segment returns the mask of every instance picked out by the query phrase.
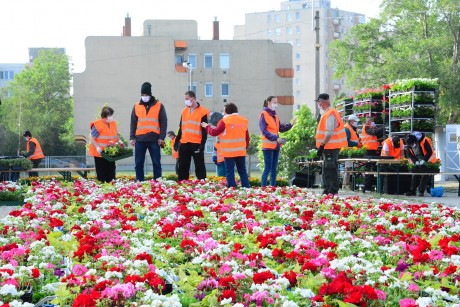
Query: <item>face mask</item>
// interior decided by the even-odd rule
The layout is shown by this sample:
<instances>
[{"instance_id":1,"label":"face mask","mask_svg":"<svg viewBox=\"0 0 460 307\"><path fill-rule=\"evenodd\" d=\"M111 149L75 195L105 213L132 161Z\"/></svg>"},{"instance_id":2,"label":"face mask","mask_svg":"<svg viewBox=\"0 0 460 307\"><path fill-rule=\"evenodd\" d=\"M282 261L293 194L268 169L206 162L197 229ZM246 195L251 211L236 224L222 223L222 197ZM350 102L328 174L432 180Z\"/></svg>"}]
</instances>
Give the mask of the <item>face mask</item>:
<instances>
[{"instance_id":1,"label":"face mask","mask_svg":"<svg viewBox=\"0 0 460 307\"><path fill-rule=\"evenodd\" d=\"M275 111L277 108L277 103L273 103L270 108L271 110Z\"/></svg>"},{"instance_id":2,"label":"face mask","mask_svg":"<svg viewBox=\"0 0 460 307\"><path fill-rule=\"evenodd\" d=\"M27 143L28 139L26 138L24 138Z\"/></svg>"},{"instance_id":3,"label":"face mask","mask_svg":"<svg viewBox=\"0 0 460 307\"><path fill-rule=\"evenodd\" d=\"M352 125L353 127L357 127L358 123L357 122L353 122Z\"/></svg>"},{"instance_id":4,"label":"face mask","mask_svg":"<svg viewBox=\"0 0 460 307\"><path fill-rule=\"evenodd\" d=\"M190 100L185 100L185 105L189 107L192 106L192 101Z\"/></svg>"},{"instance_id":5,"label":"face mask","mask_svg":"<svg viewBox=\"0 0 460 307\"><path fill-rule=\"evenodd\" d=\"M413 143L412 148L415 148L416 146L416 144L414 144Z\"/></svg>"},{"instance_id":6,"label":"face mask","mask_svg":"<svg viewBox=\"0 0 460 307\"><path fill-rule=\"evenodd\" d=\"M319 110L319 111L322 116L325 112L325 109L324 111L321 107Z\"/></svg>"},{"instance_id":7,"label":"face mask","mask_svg":"<svg viewBox=\"0 0 460 307\"><path fill-rule=\"evenodd\" d=\"M108 122L112 122L114 118L112 117L114 116L108 116L107 119Z\"/></svg>"},{"instance_id":8,"label":"face mask","mask_svg":"<svg viewBox=\"0 0 460 307\"><path fill-rule=\"evenodd\" d=\"M150 100L150 96L141 96L141 100L144 102L148 102Z\"/></svg>"},{"instance_id":9,"label":"face mask","mask_svg":"<svg viewBox=\"0 0 460 307\"><path fill-rule=\"evenodd\" d=\"M370 125L371 127L375 127L376 126L375 122L371 122Z\"/></svg>"}]
</instances>

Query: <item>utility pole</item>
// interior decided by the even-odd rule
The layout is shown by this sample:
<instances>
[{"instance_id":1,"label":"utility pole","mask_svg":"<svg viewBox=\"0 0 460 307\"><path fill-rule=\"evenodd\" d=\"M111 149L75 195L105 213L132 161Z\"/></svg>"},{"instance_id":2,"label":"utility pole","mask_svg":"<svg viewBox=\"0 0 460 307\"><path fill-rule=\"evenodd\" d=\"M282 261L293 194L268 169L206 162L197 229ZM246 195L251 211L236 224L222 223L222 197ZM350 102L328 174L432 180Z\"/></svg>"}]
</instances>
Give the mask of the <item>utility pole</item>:
<instances>
[{"instance_id":1,"label":"utility pole","mask_svg":"<svg viewBox=\"0 0 460 307\"><path fill-rule=\"evenodd\" d=\"M319 11L316 11L315 18L315 29L314 27L316 40L315 45L315 94L315 98L316 100L320 93L320 50L321 44L320 46L319 19ZM318 116L319 112L319 110L317 106L315 108L316 110L316 114L315 112L316 117Z\"/></svg>"}]
</instances>

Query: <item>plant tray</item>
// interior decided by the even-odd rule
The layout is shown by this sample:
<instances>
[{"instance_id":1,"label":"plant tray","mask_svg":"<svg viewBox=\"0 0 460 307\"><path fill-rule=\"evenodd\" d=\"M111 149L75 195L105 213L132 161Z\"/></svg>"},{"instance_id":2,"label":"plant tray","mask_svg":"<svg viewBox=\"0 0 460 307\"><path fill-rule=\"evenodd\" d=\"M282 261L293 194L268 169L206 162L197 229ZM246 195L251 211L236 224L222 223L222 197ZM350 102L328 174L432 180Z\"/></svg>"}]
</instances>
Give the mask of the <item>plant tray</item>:
<instances>
[{"instance_id":1,"label":"plant tray","mask_svg":"<svg viewBox=\"0 0 460 307\"><path fill-rule=\"evenodd\" d=\"M133 152L127 153L126 154L114 157L112 157L108 155L103 152L101 152L101 156L105 159L110 162L113 162L133 156Z\"/></svg>"},{"instance_id":2,"label":"plant tray","mask_svg":"<svg viewBox=\"0 0 460 307\"><path fill-rule=\"evenodd\" d=\"M24 201L22 200L0 200L0 207L3 206L22 206L24 205Z\"/></svg>"},{"instance_id":3,"label":"plant tray","mask_svg":"<svg viewBox=\"0 0 460 307\"><path fill-rule=\"evenodd\" d=\"M426 169L414 168L410 171L413 173L439 173L440 171L441 170Z\"/></svg>"}]
</instances>

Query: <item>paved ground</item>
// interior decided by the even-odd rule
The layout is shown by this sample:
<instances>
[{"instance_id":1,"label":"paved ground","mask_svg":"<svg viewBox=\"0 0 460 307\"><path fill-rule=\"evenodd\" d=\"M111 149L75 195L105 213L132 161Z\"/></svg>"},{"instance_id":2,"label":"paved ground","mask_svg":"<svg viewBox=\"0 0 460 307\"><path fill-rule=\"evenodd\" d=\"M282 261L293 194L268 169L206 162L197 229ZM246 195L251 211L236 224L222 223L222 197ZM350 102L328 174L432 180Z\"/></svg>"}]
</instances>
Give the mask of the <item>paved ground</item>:
<instances>
[{"instance_id":1,"label":"paved ground","mask_svg":"<svg viewBox=\"0 0 460 307\"><path fill-rule=\"evenodd\" d=\"M422 197L407 197L403 195L393 195L372 193L366 192L366 193L342 190L339 193L340 196L353 196L357 195L363 199L371 199L369 198L378 199L389 199L393 201L404 200L416 203L439 203L447 206L453 208L460 210L460 197L459 197L455 187L445 192L443 197L440 198L428 196ZM18 208L13 206L0 206L0 218L7 216L9 212ZM317 193L321 193L322 189L307 189Z\"/></svg>"}]
</instances>

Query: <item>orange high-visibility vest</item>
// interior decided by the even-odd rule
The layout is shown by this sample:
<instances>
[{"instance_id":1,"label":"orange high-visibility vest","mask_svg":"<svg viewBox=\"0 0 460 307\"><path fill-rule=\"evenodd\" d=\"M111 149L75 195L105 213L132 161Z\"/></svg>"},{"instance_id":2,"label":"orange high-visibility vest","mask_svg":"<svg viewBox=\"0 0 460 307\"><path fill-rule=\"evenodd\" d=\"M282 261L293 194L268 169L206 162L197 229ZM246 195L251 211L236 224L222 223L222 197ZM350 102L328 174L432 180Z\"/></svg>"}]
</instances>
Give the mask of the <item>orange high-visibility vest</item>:
<instances>
[{"instance_id":1,"label":"orange high-visibility vest","mask_svg":"<svg viewBox=\"0 0 460 307\"><path fill-rule=\"evenodd\" d=\"M118 136L116 122L110 122L110 126L101 119L95 121L90 123L90 130L94 125L100 136L94 138L97 145L103 149L111 143L115 143L119 138ZM97 152L97 148L90 142L89 151L89 155L96 157L101 157L100 153Z\"/></svg>"},{"instance_id":2,"label":"orange high-visibility vest","mask_svg":"<svg viewBox=\"0 0 460 307\"><path fill-rule=\"evenodd\" d=\"M138 101L135 105L135 113L138 118L137 126L136 130L135 135L141 135L146 134L150 132L154 132L155 133L160 134L159 113L160 113L161 103L162 102L158 101L150 107L148 114L144 105L141 105Z\"/></svg>"},{"instance_id":3,"label":"orange high-visibility vest","mask_svg":"<svg viewBox=\"0 0 460 307\"><path fill-rule=\"evenodd\" d=\"M29 152L30 148L30 147L29 143L32 142L35 144L35 149L34 153L30 156L27 158L30 160L32 160L44 158L44 154L43 153L40 145L37 139L32 137L29 140L26 144L26 151Z\"/></svg>"},{"instance_id":4,"label":"orange high-visibility vest","mask_svg":"<svg viewBox=\"0 0 460 307\"><path fill-rule=\"evenodd\" d=\"M387 145L389 149L389 156L393 157L395 159L399 160L401 156L401 152L404 147L404 143L402 139L400 141L400 146L399 148L395 148L393 145L393 142L392 137L389 137L382 143ZM384 149L382 147L381 156L387 156L387 155Z\"/></svg>"},{"instance_id":5,"label":"orange high-visibility vest","mask_svg":"<svg viewBox=\"0 0 460 307\"><path fill-rule=\"evenodd\" d=\"M210 114L208 110L200 105L191 112L190 113L191 107L185 107L182 112L182 120L181 131L182 135L180 140L182 144L187 143L191 143L200 144L202 140L202 133L201 120L205 115L209 118Z\"/></svg>"},{"instance_id":6,"label":"orange high-visibility vest","mask_svg":"<svg viewBox=\"0 0 460 307\"><path fill-rule=\"evenodd\" d=\"M351 137L350 136L350 141L356 142L359 143L359 137L355 130L353 128L348 122L344 127L349 129Z\"/></svg>"},{"instance_id":7,"label":"orange high-visibility vest","mask_svg":"<svg viewBox=\"0 0 460 307\"><path fill-rule=\"evenodd\" d=\"M267 131L278 136L279 131L280 123L279 117L275 114L275 118L272 117L267 111L263 111L260 116L263 116L267 125ZM275 141L271 141L268 139L262 134L261 138L262 140L262 148L265 149L276 149L278 143L275 139Z\"/></svg>"},{"instance_id":8,"label":"orange high-visibility vest","mask_svg":"<svg viewBox=\"0 0 460 307\"><path fill-rule=\"evenodd\" d=\"M222 150L220 142L216 142L215 144L217 159L217 163L221 163L224 162L224 157L222 153Z\"/></svg>"},{"instance_id":9,"label":"orange high-visibility vest","mask_svg":"<svg viewBox=\"0 0 460 307\"><path fill-rule=\"evenodd\" d=\"M171 145L172 153L172 157L176 159L178 158L178 153L174 148L175 143L176 139L175 136L173 140L172 138L170 145Z\"/></svg>"},{"instance_id":10,"label":"orange high-visibility vest","mask_svg":"<svg viewBox=\"0 0 460 307\"><path fill-rule=\"evenodd\" d=\"M235 114L225 116L222 120L225 124L225 128L224 132L220 136L220 145L222 152L223 158L241 157L246 155L246 135L248 128L248 121L245 117Z\"/></svg>"},{"instance_id":11,"label":"orange high-visibility vest","mask_svg":"<svg viewBox=\"0 0 460 307\"><path fill-rule=\"evenodd\" d=\"M431 139L425 136L420 145L422 153L425 157L426 154L426 151L424 147L425 146L425 142L428 142L431 147L432 151L432 154L428 160L428 162L435 163L437 159L436 158L435 151L434 151ZM409 148L409 150L415 157L415 154L412 148Z\"/></svg>"},{"instance_id":12,"label":"orange high-visibility vest","mask_svg":"<svg viewBox=\"0 0 460 307\"><path fill-rule=\"evenodd\" d=\"M323 142L325 138L327 130L326 129L326 123L329 116L334 116L339 126L335 128L333 133L329 141L325 146L324 149L337 149L345 147L348 147L348 144L343 122L338 111L333 108L331 108L322 115L317 128L316 137L316 147L319 148Z\"/></svg>"},{"instance_id":13,"label":"orange high-visibility vest","mask_svg":"<svg viewBox=\"0 0 460 307\"><path fill-rule=\"evenodd\" d=\"M377 136L374 136L367 134L365 128L370 126L366 124L366 125L363 126L361 134L361 141L363 145L367 147L368 150L377 150L379 146L379 144Z\"/></svg>"}]
</instances>

